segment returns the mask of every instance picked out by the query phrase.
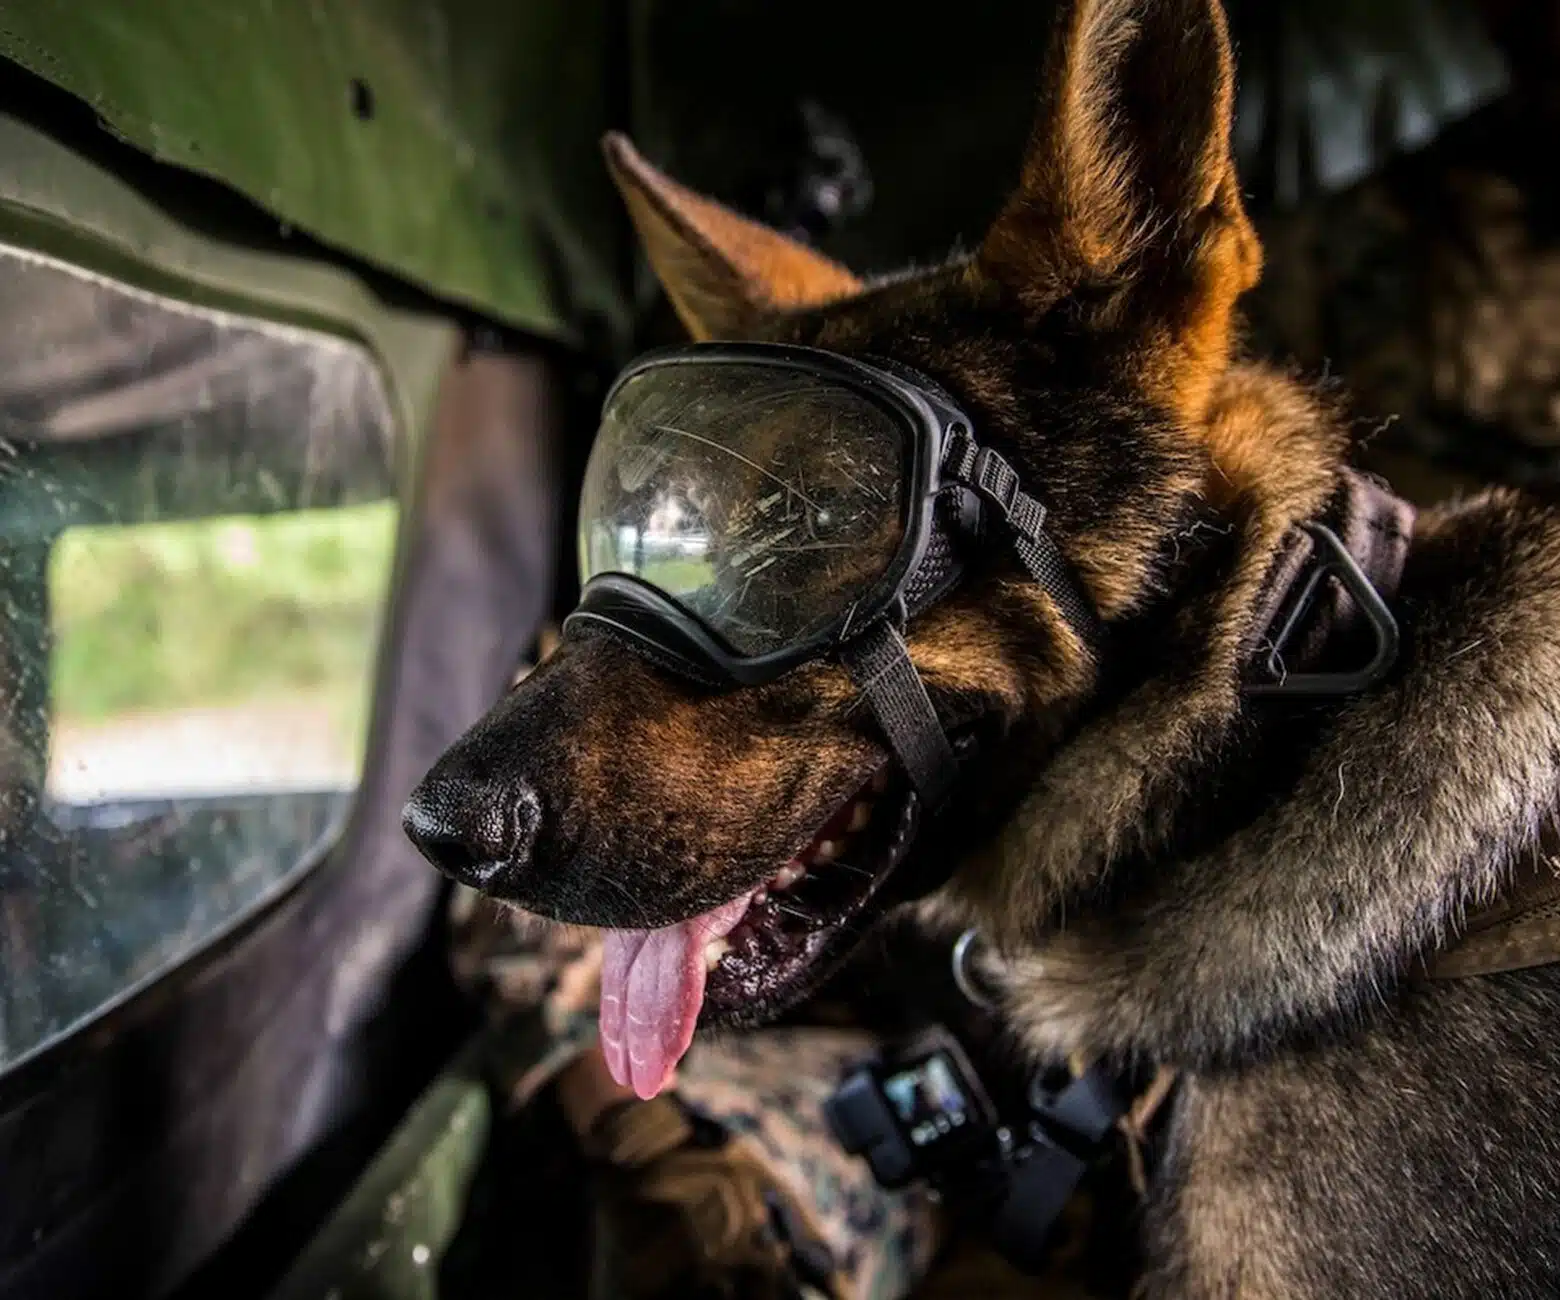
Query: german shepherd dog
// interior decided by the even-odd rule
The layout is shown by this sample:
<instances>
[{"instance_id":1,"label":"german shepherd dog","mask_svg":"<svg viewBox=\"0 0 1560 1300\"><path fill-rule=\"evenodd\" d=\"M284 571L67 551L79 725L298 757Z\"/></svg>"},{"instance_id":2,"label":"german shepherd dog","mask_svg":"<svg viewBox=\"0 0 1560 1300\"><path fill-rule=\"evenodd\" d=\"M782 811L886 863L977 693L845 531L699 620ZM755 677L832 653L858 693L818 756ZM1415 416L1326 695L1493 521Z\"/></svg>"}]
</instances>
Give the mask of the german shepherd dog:
<instances>
[{"instance_id":1,"label":"german shepherd dog","mask_svg":"<svg viewBox=\"0 0 1560 1300\"><path fill-rule=\"evenodd\" d=\"M666 674L605 636L573 636L439 761L408 806L407 829L440 867L527 912L607 930L623 969L602 977L633 1008L634 958L648 933L683 932L658 979L707 1026L755 1025L794 1005L846 957L872 917L907 901L981 928L1002 956L992 967L1013 1034L1039 1059L1087 1058L1170 1065L1182 1075L1142 1227L1148 1296L1548 1297L1560 1293L1560 977L1554 965L1444 982L1423 978L1424 962L1458 933L1468 910L1500 897L1554 811L1560 782L1560 515L1503 489L1421 513L1393 606L1404 636L1395 668L1371 693L1302 705L1247 697L1240 682L1261 589L1287 530L1324 510L1350 457L1348 423L1294 378L1240 357L1236 305L1262 268L1230 154L1233 57L1218 0L1065 0L1048 54L1037 121L1016 189L972 255L870 284L820 255L677 185L612 136L607 159L666 294L695 338L784 341L905 363L940 383L1034 488L1109 635L1097 659L1011 559L997 555L907 627L908 648L951 735L979 738L947 813L919 829L905 782L844 669L819 660L764 686L708 691ZM636 1027L603 1005L603 1046L619 1074L654 1092L666 1061L641 1078L636 1042L675 1062L693 1025Z\"/></svg>"}]
</instances>

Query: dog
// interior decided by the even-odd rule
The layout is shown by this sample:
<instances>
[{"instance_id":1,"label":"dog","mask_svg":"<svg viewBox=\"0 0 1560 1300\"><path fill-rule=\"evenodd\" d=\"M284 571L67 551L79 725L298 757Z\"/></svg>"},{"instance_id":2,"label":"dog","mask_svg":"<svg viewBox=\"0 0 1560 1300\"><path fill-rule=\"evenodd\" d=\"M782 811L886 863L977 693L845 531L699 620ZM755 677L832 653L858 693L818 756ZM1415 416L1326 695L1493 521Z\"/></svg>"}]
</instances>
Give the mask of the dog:
<instances>
[{"instance_id":1,"label":"dog","mask_svg":"<svg viewBox=\"0 0 1560 1300\"><path fill-rule=\"evenodd\" d=\"M997 558L906 626L908 652L950 734L978 739L941 817L915 822L912 795L846 670L814 660L764 685L709 690L664 671L610 636L573 636L441 758L407 806L406 828L437 866L520 909L615 934L626 972L645 936L708 922L700 972L677 972L679 996L707 1026L762 1024L806 996L856 945L873 917L911 903L936 921L980 926L1010 1032L1038 1060L1088 1058L1173 1067L1180 1079L1141 1224L1145 1296L1540 1297L1560 1290L1560 969L1541 963L1453 980L1427 979L1427 965L1531 858L1560 791L1560 515L1506 488L1422 511L1391 603L1402 641L1389 673L1364 694L1293 701L1256 698L1241 685L1266 582L1291 530L1328 508L1351 456L1350 422L1302 381L1242 355L1238 304L1263 264L1231 157L1232 52L1218 0L1065 0L1044 65L1037 119L1015 189L972 254L867 284L828 258L681 187L611 136L606 156L655 273L694 339L772 341L892 360L936 381L1044 501L1047 525L1106 629L1093 654L1048 593ZM653 1093L693 1033L692 1021L647 1029L655 1078L640 1078L604 1014L603 1043L622 1076Z\"/></svg>"}]
</instances>

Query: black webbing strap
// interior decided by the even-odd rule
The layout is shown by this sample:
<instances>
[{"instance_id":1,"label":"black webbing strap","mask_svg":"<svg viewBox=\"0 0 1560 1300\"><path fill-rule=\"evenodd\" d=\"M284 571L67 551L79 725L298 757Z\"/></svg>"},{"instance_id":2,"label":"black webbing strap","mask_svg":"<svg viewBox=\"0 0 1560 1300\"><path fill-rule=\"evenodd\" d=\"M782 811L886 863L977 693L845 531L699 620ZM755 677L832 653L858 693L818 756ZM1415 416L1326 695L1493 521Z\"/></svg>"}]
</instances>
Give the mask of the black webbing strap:
<instances>
[{"instance_id":1,"label":"black webbing strap","mask_svg":"<svg viewBox=\"0 0 1560 1300\"><path fill-rule=\"evenodd\" d=\"M1069 563L1049 535L1037 527L1031 536L1010 518L1015 534L1015 550L1026 569L1035 580L1054 600L1063 618L1079 636L1086 651L1093 656L1097 652L1104 633L1098 618L1076 581ZM1024 497L1020 504L1032 504L1041 509L1031 498Z\"/></svg>"},{"instance_id":2,"label":"black webbing strap","mask_svg":"<svg viewBox=\"0 0 1560 1300\"><path fill-rule=\"evenodd\" d=\"M1097 657L1104 628L1069 562L1044 529L1046 510L1037 499L1022 490L1018 473L999 453L978 446L966 432L952 434L944 450L943 475L970 488L997 510L1013 535L1015 550L1026 571L1054 600L1062 617L1083 641L1086 652Z\"/></svg>"},{"instance_id":3,"label":"black webbing strap","mask_svg":"<svg viewBox=\"0 0 1560 1300\"><path fill-rule=\"evenodd\" d=\"M886 619L840 646L839 657L868 702L887 741L925 803L936 809L953 785L957 758L899 632L890 620ZM1055 602L1061 616L1080 638L1087 653L1097 658L1103 635L1102 625L1067 560L1043 527L1047 512L1035 498L1021 490L1018 474L1004 458L987 448L978 447L966 431L954 431L944 449L943 479L969 488L996 510L1012 534L1016 553L1027 573Z\"/></svg>"},{"instance_id":4,"label":"black webbing strap","mask_svg":"<svg viewBox=\"0 0 1560 1300\"><path fill-rule=\"evenodd\" d=\"M951 787L956 773L956 757L900 633L888 619L883 619L841 647L840 658L857 687L861 690L889 744L923 801L931 808L938 807Z\"/></svg>"}]
</instances>

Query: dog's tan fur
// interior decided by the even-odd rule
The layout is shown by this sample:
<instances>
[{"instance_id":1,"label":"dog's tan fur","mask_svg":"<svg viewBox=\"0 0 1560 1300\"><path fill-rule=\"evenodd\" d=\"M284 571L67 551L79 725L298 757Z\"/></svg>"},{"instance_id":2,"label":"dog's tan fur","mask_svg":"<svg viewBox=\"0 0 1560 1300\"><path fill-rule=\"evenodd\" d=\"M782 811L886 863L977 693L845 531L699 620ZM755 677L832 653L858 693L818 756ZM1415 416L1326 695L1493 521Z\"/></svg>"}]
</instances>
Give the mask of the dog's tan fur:
<instances>
[{"instance_id":1,"label":"dog's tan fur","mask_svg":"<svg viewBox=\"0 0 1560 1300\"><path fill-rule=\"evenodd\" d=\"M979 924L999 941L1009 1022L1033 1052L1170 1064L1184 1072L1145 1226L1149 1296L1534 1296L1560 1291L1560 1168L1552 1118L1560 1101L1560 979L1553 968L1431 986L1413 977L1417 962L1455 932L1467 908L1494 896L1555 806L1560 777L1560 517L1521 495L1500 491L1422 514L1396 603L1406 642L1396 671L1367 698L1303 707L1247 701L1239 689L1262 584L1288 528L1318 514L1335 489L1349 441L1327 404L1285 375L1237 359L1233 306L1261 268L1229 155L1232 58L1218 0L1066 0L1050 55L1037 125L1017 189L973 258L862 288L846 269L672 184L617 140L608 153L656 272L696 337L757 337L893 358L928 373L958 398L983 439L1019 465L1111 633L1103 661L1094 662L1045 597L1013 567L994 562L910 626L909 648L944 716L981 719L996 737L954 806L973 851L925 909ZM760 689L696 692L599 637L564 646L441 763L534 810L502 892L529 909L591 925L665 925L732 897L784 863L885 754L843 670L818 662Z\"/></svg>"}]
</instances>

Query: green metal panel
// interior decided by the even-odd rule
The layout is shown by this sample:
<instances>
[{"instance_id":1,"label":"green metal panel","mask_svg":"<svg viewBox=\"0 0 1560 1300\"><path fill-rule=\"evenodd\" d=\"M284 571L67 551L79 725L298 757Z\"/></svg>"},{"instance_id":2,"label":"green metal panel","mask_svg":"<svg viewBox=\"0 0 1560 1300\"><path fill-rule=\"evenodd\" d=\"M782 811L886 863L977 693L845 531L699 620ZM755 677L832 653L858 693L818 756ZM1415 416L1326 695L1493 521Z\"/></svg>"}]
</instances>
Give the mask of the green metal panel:
<instances>
[{"instance_id":1,"label":"green metal panel","mask_svg":"<svg viewBox=\"0 0 1560 1300\"><path fill-rule=\"evenodd\" d=\"M568 340L590 316L621 327L625 309L614 273L622 223L596 148L608 120L609 5L566 0L359 0L348 5L302 0L0 0L0 53L88 103L114 132L160 160L214 176L301 230L440 295L536 333Z\"/></svg>"},{"instance_id":2,"label":"green metal panel","mask_svg":"<svg viewBox=\"0 0 1560 1300\"><path fill-rule=\"evenodd\" d=\"M270 1300L439 1300L440 1264L463 1219L470 1183L484 1154L493 1122L489 1091L473 1068L479 1049L472 1048L430 1087L346 1200L322 1228L274 1292Z\"/></svg>"},{"instance_id":3,"label":"green metal panel","mask_svg":"<svg viewBox=\"0 0 1560 1300\"><path fill-rule=\"evenodd\" d=\"M430 422L440 377L456 345L457 333L448 320L385 305L351 274L320 262L242 248L204 235L174 221L144 196L27 124L0 114L0 241L46 253L138 287L209 306L322 328L364 342L386 368L399 419L407 431L419 436Z\"/></svg>"}]
</instances>

